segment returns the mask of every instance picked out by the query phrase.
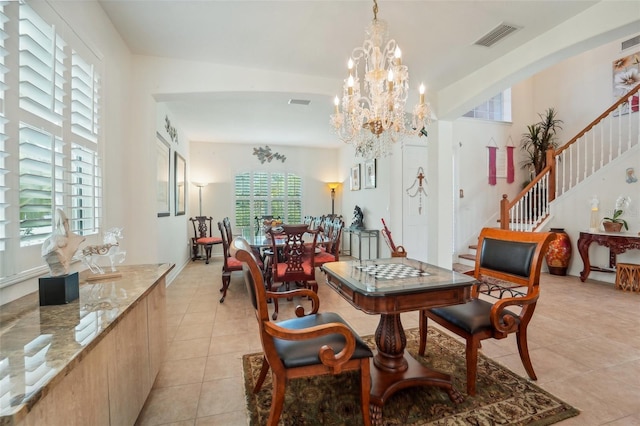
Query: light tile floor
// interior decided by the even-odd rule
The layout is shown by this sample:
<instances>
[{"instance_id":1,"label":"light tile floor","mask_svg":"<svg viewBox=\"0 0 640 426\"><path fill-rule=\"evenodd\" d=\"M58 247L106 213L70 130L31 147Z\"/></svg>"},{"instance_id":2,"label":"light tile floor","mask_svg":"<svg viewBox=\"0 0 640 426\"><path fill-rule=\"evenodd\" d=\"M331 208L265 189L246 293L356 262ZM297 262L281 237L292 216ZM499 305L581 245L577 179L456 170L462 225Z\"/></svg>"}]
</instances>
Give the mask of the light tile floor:
<instances>
[{"instance_id":1,"label":"light tile floor","mask_svg":"<svg viewBox=\"0 0 640 426\"><path fill-rule=\"evenodd\" d=\"M528 329L530 353L538 378L537 384L582 411L579 416L565 421L561 425L591 425L640 426L640 294L618 291L610 284L589 280L584 284L576 277L562 277L544 274L541 281L541 295L536 311ZM221 281L221 260L213 259L209 266L200 261L189 264L170 285L167 292L168 328L168 353L150 395L136 424L145 425L203 426L208 425L248 425L243 391L241 361L242 354L261 351L256 322L240 273L234 273L225 303L219 304ZM322 274L318 272L321 309L340 313L362 335L374 333L378 318L356 310L322 282ZM500 341L483 341L483 353L526 378L517 350L514 335ZM417 327L417 313L402 314L404 328ZM280 319L288 317L295 301L280 303Z\"/></svg>"}]
</instances>

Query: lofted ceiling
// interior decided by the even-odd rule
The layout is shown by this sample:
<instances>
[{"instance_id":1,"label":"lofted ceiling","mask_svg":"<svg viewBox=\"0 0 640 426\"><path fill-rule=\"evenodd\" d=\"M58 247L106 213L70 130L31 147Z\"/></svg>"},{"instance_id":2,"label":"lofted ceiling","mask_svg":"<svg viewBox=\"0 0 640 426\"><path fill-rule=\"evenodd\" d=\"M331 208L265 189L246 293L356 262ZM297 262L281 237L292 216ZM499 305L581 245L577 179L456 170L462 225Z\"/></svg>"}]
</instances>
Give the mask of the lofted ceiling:
<instances>
[{"instance_id":1,"label":"lofted ceiling","mask_svg":"<svg viewBox=\"0 0 640 426\"><path fill-rule=\"evenodd\" d=\"M335 1L273 0L244 1L178 0L98 0L133 54L189 60L293 73L335 80L335 93L339 94L351 51L365 40L364 29L373 17L373 2L368 0ZM437 0L421 1L379 0L378 18L388 21L390 37L397 41L403 52L403 63L409 67L410 85L415 88L422 82L433 92L448 86L472 72L587 9L597 2L584 0L540 1L485 1ZM337 146L341 144L329 128L329 115L333 109L332 96L308 93L227 92L175 95L158 99L166 102L175 122L190 140L223 142L312 146ZM476 41L501 23L513 25L521 28L489 48L473 45ZM290 98L311 100L310 105L287 104Z\"/></svg>"}]
</instances>

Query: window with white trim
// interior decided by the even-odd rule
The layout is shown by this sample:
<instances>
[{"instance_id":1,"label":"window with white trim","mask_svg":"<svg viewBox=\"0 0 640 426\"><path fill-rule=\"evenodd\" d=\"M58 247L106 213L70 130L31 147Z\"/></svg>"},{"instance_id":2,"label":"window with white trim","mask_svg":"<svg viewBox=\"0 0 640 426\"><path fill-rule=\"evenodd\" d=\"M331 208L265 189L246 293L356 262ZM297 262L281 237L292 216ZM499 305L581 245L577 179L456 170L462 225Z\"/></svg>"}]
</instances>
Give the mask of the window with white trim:
<instances>
[{"instance_id":1,"label":"window with white trim","mask_svg":"<svg viewBox=\"0 0 640 426\"><path fill-rule=\"evenodd\" d=\"M512 118L511 109L511 88L509 88L488 100L475 107L474 109L464 114L464 117L473 118L490 121L511 122Z\"/></svg>"},{"instance_id":2,"label":"window with white trim","mask_svg":"<svg viewBox=\"0 0 640 426\"><path fill-rule=\"evenodd\" d=\"M64 22L48 23L44 16L51 20L60 21L47 4L36 3L32 6L24 2L0 2L0 146L2 150L0 157L0 271L0 285L18 280L21 274L42 267L42 260L38 256L41 244L52 232L56 209L63 209L70 220L71 229L81 235L97 234L101 225L102 213L102 173L100 147L100 103L101 81L98 69L101 65L100 59Z\"/></svg>"},{"instance_id":3,"label":"window with white trim","mask_svg":"<svg viewBox=\"0 0 640 426\"><path fill-rule=\"evenodd\" d=\"M246 172L235 175L235 225L240 228L249 228L255 233L255 217L261 217L265 215L270 215L281 218L286 223L302 223L302 178L294 173L276 172Z\"/></svg>"}]
</instances>

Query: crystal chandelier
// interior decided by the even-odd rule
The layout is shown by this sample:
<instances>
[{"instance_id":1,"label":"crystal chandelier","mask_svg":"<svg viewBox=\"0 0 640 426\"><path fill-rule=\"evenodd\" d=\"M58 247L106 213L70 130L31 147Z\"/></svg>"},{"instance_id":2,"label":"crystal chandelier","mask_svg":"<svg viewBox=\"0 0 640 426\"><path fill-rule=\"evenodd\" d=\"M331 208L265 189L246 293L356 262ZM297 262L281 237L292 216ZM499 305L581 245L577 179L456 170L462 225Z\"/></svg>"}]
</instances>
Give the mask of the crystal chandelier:
<instances>
[{"instance_id":1,"label":"crystal chandelier","mask_svg":"<svg viewBox=\"0 0 640 426\"><path fill-rule=\"evenodd\" d=\"M426 135L426 127L430 122L431 111L428 103L424 102L425 85L419 86L420 102L414 107L412 119L405 118L405 105L408 95L408 67L402 64L401 51L394 39L388 39L387 23L377 19L378 8L377 1L374 0L373 12L374 18L365 31L365 40L363 45L354 49L348 63L348 76L344 81L342 100L335 96L335 113L331 115L330 121L340 139L346 143L353 143L357 155L367 159L383 157L389 155L393 144L399 141L406 135ZM361 61L364 62L364 91L361 92L358 70Z\"/></svg>"}]
</instances>

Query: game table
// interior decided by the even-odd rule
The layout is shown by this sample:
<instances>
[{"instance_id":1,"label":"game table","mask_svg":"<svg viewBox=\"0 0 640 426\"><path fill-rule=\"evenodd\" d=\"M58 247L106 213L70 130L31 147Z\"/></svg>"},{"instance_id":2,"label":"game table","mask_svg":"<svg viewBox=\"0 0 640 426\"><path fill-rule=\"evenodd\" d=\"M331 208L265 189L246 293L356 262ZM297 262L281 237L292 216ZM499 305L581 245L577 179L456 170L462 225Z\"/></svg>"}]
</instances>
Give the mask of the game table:
<instances>
[{"instance_id":1,"label":"game table","mask_svg":"<svg viewBox=\"0 0 640 426\"><path fill-rule=\"evenodd\" d=\"M366 313L380 315L380 319L375 334L376 350L373 358L371 372L372 379L370 408L372 424L382 424L382 408L386 400L397 391L404 388L421 385L430 385L442 388L446 391L452 401L461 402L463 399L459 392L453 388L450 375L426 368L405 351L406 339L400 316L402 312L418 311L422 309L464 303L470 299L472 285L477 282L473 277L408 258L391 258L386 259L343 261L324 264L320 269L325 273L327 284L356 308Z\"/></svg>"}]
</instances>

